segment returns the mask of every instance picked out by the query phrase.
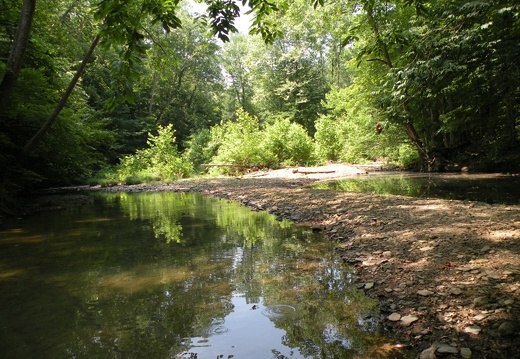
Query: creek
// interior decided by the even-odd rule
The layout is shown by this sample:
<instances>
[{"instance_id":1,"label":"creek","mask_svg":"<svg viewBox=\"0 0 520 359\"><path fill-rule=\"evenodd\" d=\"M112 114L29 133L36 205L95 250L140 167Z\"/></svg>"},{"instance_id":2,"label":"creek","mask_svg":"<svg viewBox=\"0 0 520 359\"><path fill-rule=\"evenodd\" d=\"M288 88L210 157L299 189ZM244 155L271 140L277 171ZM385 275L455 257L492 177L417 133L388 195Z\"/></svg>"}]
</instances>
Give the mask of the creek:
<instances>
[{"instance_id":1,"label":"creek","mask_svg":"<svg viewBox=\"0 0 520 359\"><path fill-rule=\"evenodd\" d=\"M520 204L520 176L492 174L435 174L392 172L371 172L366 175L362 175L351 178L336 181L324 182L313 186L315 189L330 190L389 195L401 195L426 198L440 198L444 199L478 201L494 204L503 204L516 205Z\"/></svg>"},{"instance_id":2,"label":"creek","mask_svg":"<svg viewBox=\"0 0 520 359\"><path fill-rule=\"evenodd\" d=\"M155 193L91 193L89 203L56 211L40 212L25 218L6 220L0 229L0 349L2 358L267 358L401 358L411 355L396 348L393 341L383 334L376 310L377 304L356 287L352 271L342 263L332 245L307 229L282 221L265 212L254 212L232 201L207 198L200 194L159 192Z\"/></svg>"}]
</instances>

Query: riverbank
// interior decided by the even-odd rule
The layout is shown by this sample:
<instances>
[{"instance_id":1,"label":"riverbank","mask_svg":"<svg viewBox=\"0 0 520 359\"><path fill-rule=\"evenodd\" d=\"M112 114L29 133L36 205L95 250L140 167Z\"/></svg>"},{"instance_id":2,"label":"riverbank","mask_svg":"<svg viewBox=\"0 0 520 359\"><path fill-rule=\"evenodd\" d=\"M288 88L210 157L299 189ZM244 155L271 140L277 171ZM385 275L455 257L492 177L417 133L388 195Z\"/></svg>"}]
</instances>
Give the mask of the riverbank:
<instances>
[{"instance_id":1,"label":"riverbank","mask_svg":"<svg viewBox=\"0 0 520 359\"><path fill-rule=\"evenodd\" d=\"M336 242L338 255L357 269L359 286L367 295L378 299L385 327L404 344L408 345L419 353L438 344L437 356L445 358L520 358L520 349L516 344L520 338L518 320L520 316L520 206L492 205L477 202L455 201L316 190L307 186L318 182L353 176L369 176L373 168L336 165L311 169L299 168L253 174L239 178L223 178L179 181L169 185L139 185L88 189L118 191L173 191L200 192L213 197L235 200L255 210L263 210L322 232L326 238ZM74 202L73 195L66 200ZM52 208L52 200L46 201Z\"/></svg>"}]
</instances>

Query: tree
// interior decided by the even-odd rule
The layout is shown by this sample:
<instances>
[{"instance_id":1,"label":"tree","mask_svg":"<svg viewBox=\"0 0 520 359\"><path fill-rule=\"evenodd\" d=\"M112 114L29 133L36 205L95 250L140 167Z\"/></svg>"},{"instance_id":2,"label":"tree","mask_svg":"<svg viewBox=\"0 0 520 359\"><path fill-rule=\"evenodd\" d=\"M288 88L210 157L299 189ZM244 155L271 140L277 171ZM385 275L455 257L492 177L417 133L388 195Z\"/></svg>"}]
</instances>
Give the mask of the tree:
<instances>
[{"instance_id":1,"label":"tree","mask_svg":"<svg viewBox=\"0 0 520 359\"><path fill-rule=\"evenodd\" d=\"M36 4L36 0L24 0L12 44L12 49L9 55L6 66L6 71L0 83L0 119L7 108L14 87L18 78L22 67L22 63L29 41L30 35Z\"/></svg>"},{"instance_id":2,"label":"tree","mask_svg":"<svg viewBox=\"0 0 520 359\"><path fill-rule=\"evenodd\" d=\"M232 37L229 43L225 44L222 56L222 63L227 75L232 98L238 103L238 106L233 106L232 112L239 108L251 114L255 114L253 103L254 90L253 87L253 73L254 69L251 60L251 53L254 45L250 41L251 38L240 34Z\"/></svg>"},{"instance_id":3,"label":"tree","mask_svg":"<svg viewBox=\"0 0 520 359\"><path fill-rule=\"evenodd\" d=\"M22 164L27 157L58 117L81 76L90 57L100 42L107 48L116 47L120 49L120 59L116 64L118 79L135 79L138 75L135 70L135 66L146 51L146 25L149 15L151 19L151 24L160 23L166 32L181 26L181 22L177 15L179 0L155 0L151 1L137 0L128 1L124 0L102 0L97 4L96 18L101 24L99 32L94 38L89 49L55 109L38 131L24 146L18 158L18 165ZM227 42L229 32L236 31L234 20L240 15L238 6L235 1L209 0L208 5L208 11L213 32L223 40ZM256 16L252 30L260 32L267 42L274 36L265 25L262 20L264 15L276 8L266 0L252 0L247 2ZM124 81L115 81L113 87L114 97L110 103L112 107L121 101L133 100ZM32 5L32 11L23 12L19 22L24 24L22 37L28 39L35 0L25 0L30 10ZM13 56L18 59L19 55Z\"/></svg>"}]
</instances>

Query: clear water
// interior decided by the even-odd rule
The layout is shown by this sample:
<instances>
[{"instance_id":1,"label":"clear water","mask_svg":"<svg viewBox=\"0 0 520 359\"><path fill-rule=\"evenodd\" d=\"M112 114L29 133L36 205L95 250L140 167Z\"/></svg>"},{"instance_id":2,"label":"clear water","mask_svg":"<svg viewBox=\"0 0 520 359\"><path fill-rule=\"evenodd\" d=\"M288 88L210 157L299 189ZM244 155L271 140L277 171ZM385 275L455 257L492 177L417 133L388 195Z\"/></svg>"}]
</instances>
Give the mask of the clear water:
<instances>
[{"instance_id":1,"label":"clear water","mask_svg":"<svg viewBox=\"0 0 520 359\"><path fill-rule=\"evenodd\" d=\"M286 222L279 222L265 212L253 212L232 202L205 198L197 194L161 193L94 194L90 204L36 215L20 220L7 221L0 230L0 358L348 358L404 358L407 354L395 350L390 339L380 335L380 325L373 315L375 303L355 288L349 270L340 263L332 248L310 232Z\"/></svg>"},{"instance_id":2,"label":"clear water","mask_svg":"<svg viewBox=\"0 0 520 359\"><path fill-rule=\"evenodd\" d=\"M363 193L402 195L416 197L479 201L494 204L511 204L516 205L520 204L520 176L473 174L424 174L402 173L371 173L366 176L359 176L342 180L317 184L312 188L327 190L345 191Z\"/></svg>"}]
</instances>

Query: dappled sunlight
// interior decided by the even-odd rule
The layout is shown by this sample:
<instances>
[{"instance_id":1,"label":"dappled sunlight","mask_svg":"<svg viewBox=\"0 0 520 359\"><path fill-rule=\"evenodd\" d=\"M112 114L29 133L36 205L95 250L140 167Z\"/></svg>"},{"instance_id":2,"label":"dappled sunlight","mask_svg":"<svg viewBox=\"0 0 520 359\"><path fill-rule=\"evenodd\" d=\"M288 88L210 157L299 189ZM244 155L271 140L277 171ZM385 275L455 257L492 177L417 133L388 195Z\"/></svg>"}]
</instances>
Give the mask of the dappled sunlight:
<instances>
[{"instance_id":1,"label":"dappled sunlight","mask_svg":"<svg viewBox=\"0 0 520 359\"><path fill-rule=\"evenodd\" d=\"M433 204L429 203L431 204L416 205L408 206L402 205L397 207L404 210L408 210L416 212L430 212L432 211L445 212L450 210L449 206L443 203L435 204Z\"/></svg>"},{"instance_id":2,"label":"dappled sunlight","mask_svg":"<svg viewBox=\"0 0 520 359\"><path fill-rule=\"evenodd\" d=\"M483 233L482 237L488 240L495 241L512 240L517 239L515 240L520 240L520 227L519 229L501 230L491 230L487 233Z\"/></svg>"}]
</instances>

